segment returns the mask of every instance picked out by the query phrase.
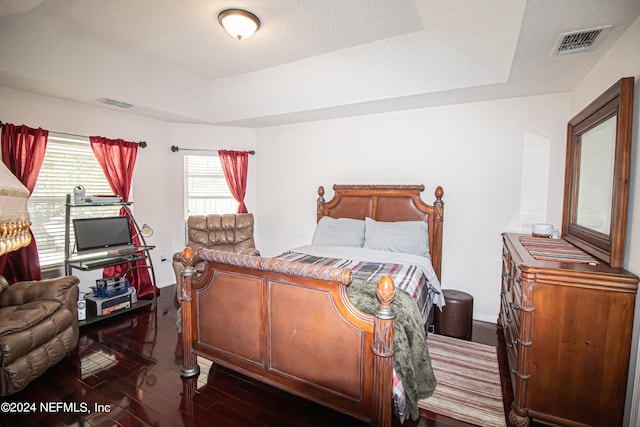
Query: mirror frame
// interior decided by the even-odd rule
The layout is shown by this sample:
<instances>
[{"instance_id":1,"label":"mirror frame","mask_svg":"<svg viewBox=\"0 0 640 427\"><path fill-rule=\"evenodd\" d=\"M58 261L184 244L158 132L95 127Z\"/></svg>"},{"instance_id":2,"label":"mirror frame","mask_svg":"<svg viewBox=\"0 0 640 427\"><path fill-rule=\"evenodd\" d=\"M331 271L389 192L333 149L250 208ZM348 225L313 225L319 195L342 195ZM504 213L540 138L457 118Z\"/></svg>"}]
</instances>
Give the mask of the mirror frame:
<instances>
[{"instance_id":1,"label":"mirror frame","mask_svg":"<svg viewBox=\"0 0 640 427\"><path fill-rule=\"evenodd\" d=\"M586 252L607 263L615 269L623 266L626 247L626 239L632 142L634 82L634 77L627 77L620 80L606 91L568 122L562 233L563 238ZM613 188L611 204L611 220L609 234L602 233L577 224L578 190L580 167L580 147L582 135L617 114L613 178Z\"/></svg>"}]
</instances>

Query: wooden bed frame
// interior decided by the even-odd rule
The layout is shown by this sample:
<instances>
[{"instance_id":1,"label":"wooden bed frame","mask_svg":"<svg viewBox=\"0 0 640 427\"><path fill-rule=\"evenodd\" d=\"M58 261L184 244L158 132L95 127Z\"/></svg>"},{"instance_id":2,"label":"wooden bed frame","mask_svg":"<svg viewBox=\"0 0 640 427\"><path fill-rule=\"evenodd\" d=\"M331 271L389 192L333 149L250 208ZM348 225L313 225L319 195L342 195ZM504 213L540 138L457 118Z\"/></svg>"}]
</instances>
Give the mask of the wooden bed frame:
<instances>
[{"instance_id":1,"label":"wooden bed frame","mask_svg":"<svg viewBox=\"0 0 640 427\"><path fill-rule=\"evenodd\" d=\"M379 307L374 315L363 313L351 303L346 292L351 280L351 271L268 258L240 255L209 250L199 250L196 256L207 261L203 273L197 277L193 266L195 259L190 247L182 253L185 269L181 274L181 292L183 339L183 367L181 373L186 382L199 374L198 356L289 392L379 426L390 426L392 422L392 378L394 346L395 316L390 306L395 292L392 280L388 276L381 279L377 289ZM318 221L324 216L361 219L368 217L380 221L424 220L428 223L429 246L433 266L439 279L442 261L443 189L437 186L434 205L425 204L419 197L425 186L378 185L366 186L333 185L335 196L325 203L323 186L318 189L317 214ZM192 388L184 397L194 396Z\"/></svg>"}]
</instances>

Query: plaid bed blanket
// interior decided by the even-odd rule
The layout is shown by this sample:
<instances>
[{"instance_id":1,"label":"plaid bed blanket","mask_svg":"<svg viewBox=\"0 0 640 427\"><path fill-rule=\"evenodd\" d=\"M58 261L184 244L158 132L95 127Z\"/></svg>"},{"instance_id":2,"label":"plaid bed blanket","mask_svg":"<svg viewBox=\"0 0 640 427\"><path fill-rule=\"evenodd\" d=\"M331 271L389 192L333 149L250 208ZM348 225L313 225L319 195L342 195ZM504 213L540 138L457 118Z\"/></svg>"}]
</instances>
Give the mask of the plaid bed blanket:
<instances>
[{"instance_id":1,"label":"plaid bed blanket","mask_svg":"<svg viewBox=\"0 0 640 427\"><path fill-rule=\"evenodd\" d=\"M352 271L353 279L359 279L377 284L381 277L388 275L392 278L396 289L400 289L411 295L416 302L420 311L424 325L428 324L429 317L435 290L428 281L422 270L415 265L356 261L348 259L341 259L322 257L307 254L293 251L288 251L278 256L277 258L293 261L336 268L345 268Z\"/></svg>"},{"instance_id":2,"label":"plaid bed blanket","mask_svg":"<svg viewBox=\"0 0 640 427\"><path fill-rule=\"evenodd\" d=\"M288 251L276 257L281 259L337 268L346 268L352 270L353 280L348 289L349 297L360 310L370 314L374 312L378 304L375 294L376 287L380 278L385 275L391 276L397 289L402 289L396 295L394 303L397 316L395 341L396 353L394 357L393 391L394 410L401 422L409 418L417 421L419 414L417 401L431 396L436 386L436 381L432 368L427 346L425 329L435 290L429 283L421 269L411 265L357 261L316 256L293 251Z\"/></svg>"}]
</instances>

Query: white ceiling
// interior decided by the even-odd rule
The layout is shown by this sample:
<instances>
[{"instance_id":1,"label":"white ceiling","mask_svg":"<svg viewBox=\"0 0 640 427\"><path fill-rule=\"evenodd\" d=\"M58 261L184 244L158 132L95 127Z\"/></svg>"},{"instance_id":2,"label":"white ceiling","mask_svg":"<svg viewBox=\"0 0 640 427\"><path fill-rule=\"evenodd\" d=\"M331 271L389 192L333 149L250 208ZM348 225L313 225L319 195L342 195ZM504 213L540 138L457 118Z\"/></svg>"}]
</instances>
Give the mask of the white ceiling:
<instances>
[{"instance_id":1,"label":"white ceiling","mask_svg":"<svg viewBox=\"0 0 640 427\"><path fill-rule=\"evenodd\" d=\"M0 85L108 108L97 100L106 97L135 105L124 112L170 121L256 127L498 98L570 91L640 15L640 0L209 0L0 0ZM263 25L251 39L239 41L228 36L217 22L217 13L229 7L243 7L259 16ZM550 55L561 33L611 24L589 52L558 56Z\"/></svg>"}]
</instances>

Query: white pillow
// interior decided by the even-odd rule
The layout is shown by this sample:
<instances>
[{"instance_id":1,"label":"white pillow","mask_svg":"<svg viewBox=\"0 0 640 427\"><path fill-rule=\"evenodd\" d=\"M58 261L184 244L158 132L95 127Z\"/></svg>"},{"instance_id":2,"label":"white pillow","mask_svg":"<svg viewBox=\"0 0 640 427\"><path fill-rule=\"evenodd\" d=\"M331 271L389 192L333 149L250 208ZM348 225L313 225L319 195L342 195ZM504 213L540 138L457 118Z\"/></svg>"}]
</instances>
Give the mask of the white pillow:
<instances>
[{"instance_id":1,"label":"white pillow","mask_svg":"<svg viewBox=\"0 0 640 427\"><path fill-rule=\"evenodd\" d=\"M364 242L365 222L366 221L346 218L342 218L336 219L325 215L318 223L312 241L312 245L321 246L335 246L362 247Z\"/></svg>"},{"instance_id":2,"label":"white pillow","mask_svg":"<svg viewBox=\"0 0 640 427\"><path fill-rule=\"evenodd\" d=\"M376 221L367 217L365 220L365 235L364 248L412 254L429 257L428 232L428 224L423 221L409 221L387 222Z\"/></svg>"}]
</instances>

